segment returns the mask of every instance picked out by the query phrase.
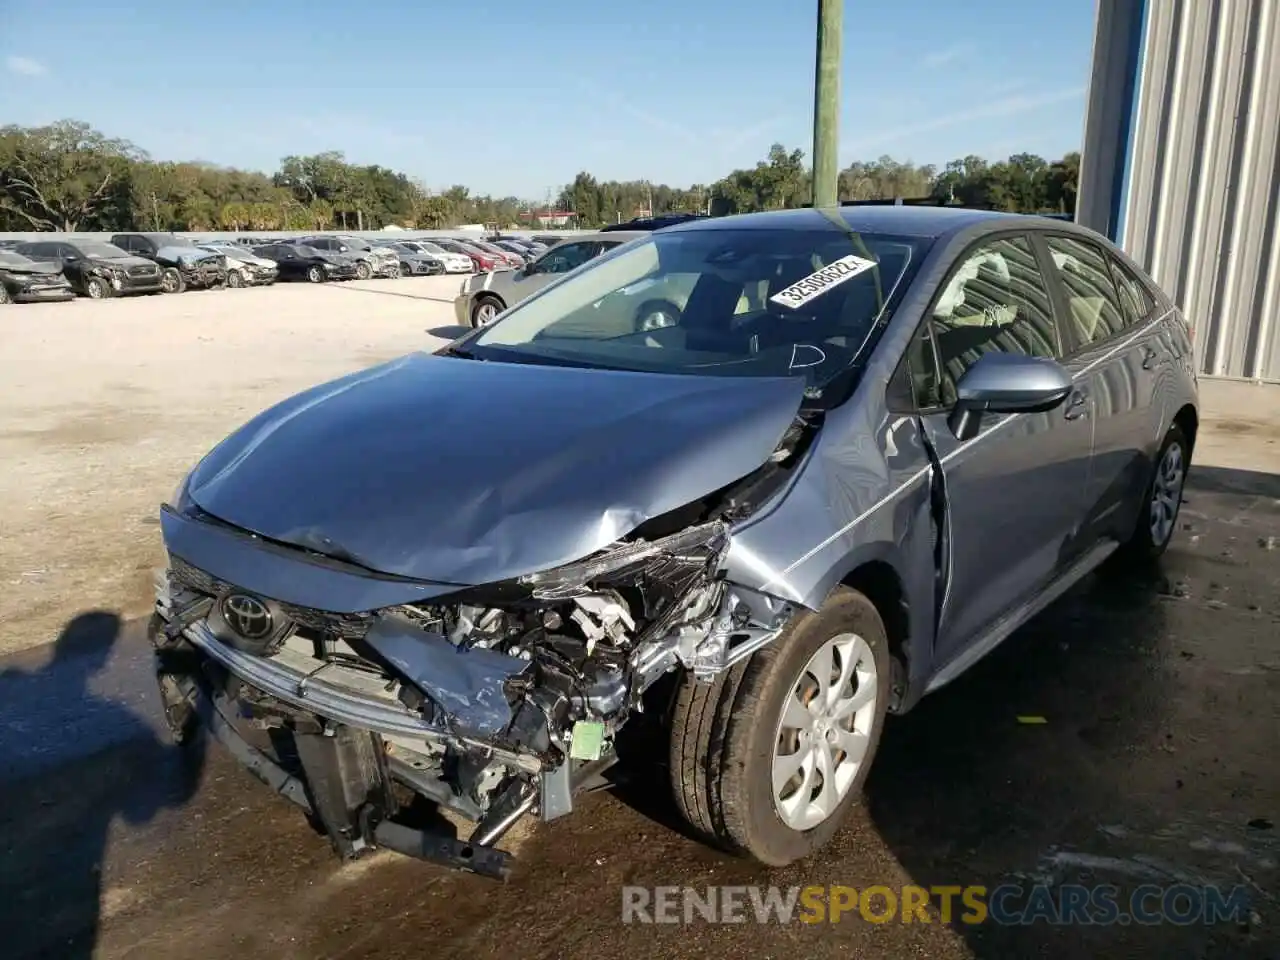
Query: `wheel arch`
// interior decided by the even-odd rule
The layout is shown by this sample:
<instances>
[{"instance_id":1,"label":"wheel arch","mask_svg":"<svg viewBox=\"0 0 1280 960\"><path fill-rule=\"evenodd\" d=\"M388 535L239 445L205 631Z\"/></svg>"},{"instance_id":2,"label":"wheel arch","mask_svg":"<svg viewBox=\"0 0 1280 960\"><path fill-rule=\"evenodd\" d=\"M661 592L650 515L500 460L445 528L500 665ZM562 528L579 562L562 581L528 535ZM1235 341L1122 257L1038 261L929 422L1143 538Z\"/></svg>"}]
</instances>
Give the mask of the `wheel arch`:
<instances>
[{"instance_id":1,"label":"wheel arch","mask_svg":"<svg viewBox=\"0 0 1280 960\"><path fill-rule=\"evenodd\" d=\"M875 607L884 623L893 669L889 710L899 712L906 707L909 676L915 660L912 649L912 621L907 589L904 580L895 566L887 557L863 558L839 579L839 584L861 592Z\"/></svg>"},{"instance_id":2,"label":"wheel arch","mask_svg":"<svg viewBox=\"0 0 1280 960\"><path fill-rule=\"evenodd\" d=\"M1199 423L1198 412L1194 404L1188 403L1182 406L1175 414L1172 422L1180 427L1186 437L1190 452L1194 452Z\"/></svg>"}]
</instances>

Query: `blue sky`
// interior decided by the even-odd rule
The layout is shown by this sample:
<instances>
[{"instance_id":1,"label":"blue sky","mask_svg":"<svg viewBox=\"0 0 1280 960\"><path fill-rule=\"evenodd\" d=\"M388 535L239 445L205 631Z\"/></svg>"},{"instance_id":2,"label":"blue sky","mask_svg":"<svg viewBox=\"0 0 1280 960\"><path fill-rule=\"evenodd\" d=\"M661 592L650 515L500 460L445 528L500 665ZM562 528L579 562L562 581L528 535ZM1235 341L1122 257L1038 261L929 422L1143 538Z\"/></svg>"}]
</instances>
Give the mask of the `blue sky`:
<instances>
[{"instance_id":1,"label":"blue sky","mask_svg":"<svg viewBox=\"0 0 1280 960\"><path fill-rule=\"evenodd\" d=\"M815 0L426 0L170 3L91 2L87 0L1 0L0 122L34 125L70 116L136 143L157 159L193 159L270 171L284 154L342 150L351 161L397 168L437 188L460 182L479 192L539 199L585 169L604 179L647 179L679 185L712 181L736 167L753 165L775 141L810 152ZM881 155L935 164L970 153L996 158L1024 150L1054 158L1080 145L1094 15L1093 0L1035 4L1020 0L845 0L840 164Z\"/></svg>"}]
</instances>

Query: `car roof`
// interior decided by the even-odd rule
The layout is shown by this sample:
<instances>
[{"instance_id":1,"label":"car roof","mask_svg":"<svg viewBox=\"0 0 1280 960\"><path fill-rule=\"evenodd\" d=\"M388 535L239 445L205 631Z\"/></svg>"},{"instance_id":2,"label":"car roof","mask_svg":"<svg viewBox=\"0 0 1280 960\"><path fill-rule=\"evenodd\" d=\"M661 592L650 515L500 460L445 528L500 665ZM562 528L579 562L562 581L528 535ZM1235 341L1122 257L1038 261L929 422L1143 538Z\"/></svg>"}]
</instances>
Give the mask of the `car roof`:
<instances>
[{"instance_id":1,"label":"car roof","mask_svg":"<svg viewBox=\"0 0 1280 960\"><path fill-rule=\"evenodd\" d=\"M1002 225L1026 224L1028 218L1023 215L966 208L901 205L885 205L820 209L806 208L773 211L694 220L664 228L663 233L708 230L739 229L790 230L838 229L832 217L842 222L852 231L935 239L983 222L993 228Z\"/></svg>"},{"instance_id":2,"label":"car roof","mask_svg":"<svg viewBox=\"0 0 1280 960\"><path fill-rule=\"evenodd\" d=\"M638 238L651 236L658 231L642 230L615 230L611 231L601 231L588 234L565 238L564 242L568 242L597 239L615 242L619 241L626 242ZM663 228L664 231L672 228Z\"/></svg>"}]
</instances>

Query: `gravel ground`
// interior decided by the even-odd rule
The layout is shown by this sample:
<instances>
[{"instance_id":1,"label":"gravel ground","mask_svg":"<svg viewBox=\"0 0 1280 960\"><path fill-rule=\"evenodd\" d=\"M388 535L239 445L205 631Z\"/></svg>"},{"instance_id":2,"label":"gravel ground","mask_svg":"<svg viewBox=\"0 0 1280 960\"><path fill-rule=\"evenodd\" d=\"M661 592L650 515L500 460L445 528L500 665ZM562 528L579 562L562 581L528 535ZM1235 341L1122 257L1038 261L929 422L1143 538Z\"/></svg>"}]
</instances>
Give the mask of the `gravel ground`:
<instances>
[{"instance_id":1,"label":"gravel ground","mask_svg":"<svg viewBox=\"0 0 1280 960\"><path fill-rule=\"evenodd\" d=\"M4 309L3 349L0 353L0 530L0 654L51 642L62 625L79 610L104 607L129 616L145 612L150 602L150 570L160 561L157 508L185 472L210 446L264 407L313 384L438 343L424 331L452 323L452 299L461 281L455 276L200 292L91 302L22 305Z\"/></svg>"}]
</instances>

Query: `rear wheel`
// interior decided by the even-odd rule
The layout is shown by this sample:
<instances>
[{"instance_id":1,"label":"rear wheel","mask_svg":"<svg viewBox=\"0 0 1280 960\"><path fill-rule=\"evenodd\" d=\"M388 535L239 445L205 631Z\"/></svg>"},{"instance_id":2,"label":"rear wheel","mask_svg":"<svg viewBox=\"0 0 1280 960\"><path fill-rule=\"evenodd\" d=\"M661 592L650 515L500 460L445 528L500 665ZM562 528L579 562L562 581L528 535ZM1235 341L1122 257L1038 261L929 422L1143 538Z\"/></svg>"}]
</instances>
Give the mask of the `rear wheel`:
<instances>
[{"instance_id":1,"label":"rear wheel","mask_svg":"<svg viewBox=\"0 0 1280 960\"><path fill-rule=\"evenodd\" d=\"M1165 553L1174 533L1180 509L1187 471L1190 464L1190 446L1184 431L1176 422L1170 428L1157 455L1153 472L1146 490L1137 525L1130 539L1122 548L1129 557L1152 560Z\"/></svg>"},{"instance_id":2,"label":"rear wheel","mask_svg":"<svg viewBox=\"0 0 1280 960\"><path fill-rule=\"evenodd\" d=\"M831 840L859 796L877 748L890 694L890 662L884 625L876 608L863 594L841 586L818 612L801 613L773 643L705 685L685 676L677 696L671 733L670 766L676 802L688 821L712 843L771 865L782 866L815 852Z\"/></svg>"},{"instance_id":3,"label":"rear wheel","mask_svg":"<svg viewBox=\"0 0 1280 960\"><path fill-rule=\"evenodd\" d=\"M471 313L472 326L477 328L486 326L494 321L503 308L502 302L494 296L484 295L477 298L472 308Z\"/></svg>"}]
</instances>

